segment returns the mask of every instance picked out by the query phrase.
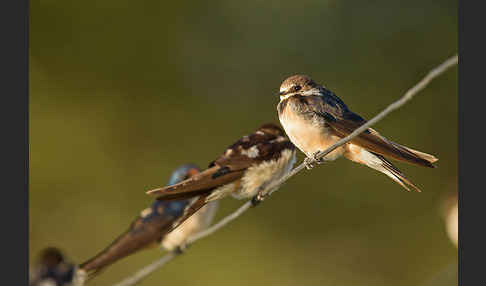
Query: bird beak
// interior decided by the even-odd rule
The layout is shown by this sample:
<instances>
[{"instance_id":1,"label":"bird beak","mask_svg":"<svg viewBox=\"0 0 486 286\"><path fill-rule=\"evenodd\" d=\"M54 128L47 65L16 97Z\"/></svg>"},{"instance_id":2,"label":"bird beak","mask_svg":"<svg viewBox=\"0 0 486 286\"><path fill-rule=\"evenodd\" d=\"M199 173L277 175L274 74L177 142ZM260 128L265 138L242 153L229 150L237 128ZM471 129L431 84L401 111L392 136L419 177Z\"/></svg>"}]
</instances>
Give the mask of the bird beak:
<instances>
[{"instance_id":1,"label":"bird beak","mask_svg":"<svg viewBox=\"0 0 486 286\"><path fill-rule=\"evenodd\" d=\"M280 92L279 95L281 101L286 99L297 93L295 93L288 91L286 92Z\"/></svg>"}]
</instances>

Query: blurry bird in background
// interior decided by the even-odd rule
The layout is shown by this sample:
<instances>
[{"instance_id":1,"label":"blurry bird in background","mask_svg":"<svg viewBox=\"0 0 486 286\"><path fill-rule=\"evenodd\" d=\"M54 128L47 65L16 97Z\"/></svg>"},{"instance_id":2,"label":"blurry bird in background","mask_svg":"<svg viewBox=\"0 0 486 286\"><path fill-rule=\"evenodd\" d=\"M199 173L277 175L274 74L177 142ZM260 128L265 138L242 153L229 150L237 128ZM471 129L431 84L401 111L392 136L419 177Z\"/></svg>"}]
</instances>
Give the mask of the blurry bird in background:
<instances>
[{"instance_id":1,"label":"blurry bird in background","mask_svg":"<svg viewBox=\"0 0 486 286\"><path fill-rule=\"evenodd\" d=\"M168 201L176 199L185 199L199 196L196 202L189 207L178 223L182 222L198 211L198 209L209 203L223 198L230 195L238 199L253 198L252 202L255 204L262 200L267 191L266 186L279 179L290 171L296 160L296 153L294 145L285 137L282 129L274 124L268 123L261 126L253 133L243 137L228 147L224 153L209 164L208 169L186 180L172 186L151 190L146 193L157 196L157 200ZM177 231L177 224L173 224Z\"/></svg>"},{"instance_id":2,"label":"blurry bird in background","mask_svg":"<svg viewBox=\"0 0 486 286\"><path fill-rule=\"evenodd\" d=\"M358 128L366 122L362 117L348 109L344 102L332 92L305 75L294 75L284 80L279 91L280 101L277 107L280 122L292 142L308 157L305 161L308 168L312 168L309 158L315 159L317 153L326 149ZM385 174L410 192L410 187L416 191L420 191L403 173L383 156L424 167L434 168L433 163L439 160L432 155L420 152L391 141L382 136L372 128L368 129L347 143L326 155L321 159L332 161L342 156L350 160L367 166ZM318 164L323 161L317 160Z\"/></svg>"},{"instance_id":3,"label":"blurry bird in background","mask_svg":"<svg viewBox=\"0 0 486 286\"><path fill-rule=\"evenodd\" d=\"M441 202L441 207L440 205L441 213L442 217L444 221L446 231L449 238L456 248L458 247L458 196L457 192L449 192Z\"/></svg>"},{"instance_id":4,"label":"blurry bird in background","mask_svg":"<svg viewBox=\"0 0 486 286\"><path fill-rule=\"evenodd\" d=\"M58 248L51 247L43 249L40 255L39 260L30 273L29 282L29 286L68 286L72 285L75 265L71 263L67 262L63 254Z\"/></svg>"},{"instance_id":5,"label":"blurry bird in background","mask_svg":"<svg viewBox=\"0 0 486 286\"><path fill-rule=\"evenodd\" d=\"M82 280L92 278L107 266L117 261L142 249L155 246L159 244L168 251L182 251L185 247L185 242L188 237L208 227L211 223L217 209L217 202L213 202L207 205L178 228L170 233L168 233L172 228L173 224L183 215L185 210L194 200L186 199L181 200L174 200L169 202L155 201L151 207L144 209L141 213L132 223L127 231L121 235L106 248L98 254L80 265L76 275ZM201 171L195 164L186 164L177 168L171 175L168 185L172 185L194 176Z\"/></svg>"}]
</instances>

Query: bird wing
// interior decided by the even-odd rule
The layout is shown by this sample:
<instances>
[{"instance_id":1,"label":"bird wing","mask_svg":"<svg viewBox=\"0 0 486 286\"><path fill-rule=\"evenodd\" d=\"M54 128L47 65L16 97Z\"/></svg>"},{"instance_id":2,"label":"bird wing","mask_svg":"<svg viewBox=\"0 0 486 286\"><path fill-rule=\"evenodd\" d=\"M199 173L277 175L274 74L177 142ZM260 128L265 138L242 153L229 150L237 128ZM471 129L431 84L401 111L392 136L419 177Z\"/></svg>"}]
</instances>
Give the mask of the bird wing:
<instances>
[{"instance_id":1,"label":"bird wing","mask_svg":"<svg viewBox=\"0 0 486 286\"><path fill-rule=\"evenodd\" d=\"M157 199L162 200L173 200L186 199L206 194L218 187L232 182L242 177L244 170L239 170L233 171L227 166L215 165L196 175L177 184L147 191L147 194L157 196Z\"/></svg>"},{"instance_id":2,"label":"bird wing","mask_svg":"<svg viewBox=\"0 0 486 286\"><path fill-rule=\"evenodd\" d=\"M401 161L417 165L434 168L433 162L439 160L432 155L414 150L391 141L382 136L372 128L369 128L350 141L355 144L375 153ZM327 98L326 95L321 97L313 96L306 96L305 99L309 108L311 108L312 112L324 119L326 123L336 135L342 138L347 136L366 122L363 118L349 110L342 102Z\"/></svg>"},{"instance_id":3,"label":"bird wing","mask_svg":"<svg viewBox=\"0 0 486 286\"><path fill-rule=\"evenodd\" d=\"M102 269L124 257L132 254L139 250L148 246L156 242L171 229L173 222L176 221L177 217L167 214L156 216L156 218L144 223L143 218L139 217L134 221L126 232L122 234L103 250L92 258L81 264L80 267L89 273L91 278Z\"/></svg>"},{"instance_id":4,"label":"bird wing","mask_svg":"<svg viewBox=\"0 0 486 286\"><path fill-rule=\"evenodd\" d=\"M169 231L170 232L179 226L185 221L208 203L207 198L210 194L202 194L197 200L190 204L185 208L184 212L181 217L176 220L172 225Z\"/></svg>"},{"instance_id":5,"label":"bird wing","mask_svg":"<svg viewBox=\"0 0 486 286\"><path fill-rule=\"evenodd\" d=\"M233 144L229 146L223 154L209 164L209 168L202 172L192 177L177 184L152 190L146 193L157 196L157 199L167 200L178 199L185 199L209 193L216 188L235 181L241 178L246 170L253 165L269 159L276 158L280 155L280 151L284 148L294 148L289 140L284 137L258 131L247 136L243 137Z\"/></svg>"}]
</instances>

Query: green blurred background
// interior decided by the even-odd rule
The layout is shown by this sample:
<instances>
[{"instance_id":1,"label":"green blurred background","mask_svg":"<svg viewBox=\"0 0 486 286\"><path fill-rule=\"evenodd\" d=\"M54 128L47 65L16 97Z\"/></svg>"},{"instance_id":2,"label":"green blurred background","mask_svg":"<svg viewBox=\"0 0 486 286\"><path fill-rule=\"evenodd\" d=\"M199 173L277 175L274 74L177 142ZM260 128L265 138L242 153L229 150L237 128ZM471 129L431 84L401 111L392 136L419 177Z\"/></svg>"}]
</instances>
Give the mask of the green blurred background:
<instances>
[{"instance_id":1,"label":"green blurred background","mask_svg":"<svg viewBox=\"0 0 486 286\"><path fill-rule=\"evenodd\" d=\"M305 73L334 91L352 110L369 119L399 97L430 69L457 52L457 1L448 0L370 1L153 1L82 1L31 1L30 66L30 258L33 263L40 249L52 245L59 246L75 262L82 262L109 244L151 200L144 192L148 189L166 184L171 171L180 164L194 162L204 167L239 137L252 132L263 122L277 122L278 89L282 80L295 73ZM398 167L422 189L423 193L408 193L383 174L343 159L300 173L260 207L252 210L216 234L194 244L186 254L143 281L140 285L441 285L457 285L457 251L446 235L439 207L444 195L457 189L457 68L453 68L432 83L412 101L374 127L393 141L439 156L438 169L426 169L399 163ZM134 255L115 264L89 284L95 286L115 283L158 257L163 253L155 249ZM224 199L216 220L241 205L241 201Z\"/></svg>"}]
</instances>

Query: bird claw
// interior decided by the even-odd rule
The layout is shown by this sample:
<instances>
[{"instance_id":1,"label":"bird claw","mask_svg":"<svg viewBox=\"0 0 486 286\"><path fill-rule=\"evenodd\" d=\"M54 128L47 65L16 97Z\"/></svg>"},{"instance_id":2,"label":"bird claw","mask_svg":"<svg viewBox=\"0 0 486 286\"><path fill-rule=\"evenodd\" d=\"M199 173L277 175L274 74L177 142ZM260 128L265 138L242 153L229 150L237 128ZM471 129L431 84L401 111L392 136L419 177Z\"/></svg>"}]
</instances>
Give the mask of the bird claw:
<instances>
[{"instance_id":1,"label":"bird claw","mask_svg":"<svg viewBox=\"0 0 486 286\"><path fill-rule=\"evenodd\" d=\"M313 168L314 167L313 162L314 164L314 159L309 157L306 157L303 162L307 170L309 170Z\"/></svg>"},{"instance_id":2,"label":"bird claw","mask_svg":"<svg viewBox=\"0 0 486 286\"><path fill-rule=\"evenodd\" d=\"M322 164L324 163L324 159L322 158L318 158L318 153L319 155L320 151L318 151L314 153L313 156L314 159L317 164Z\"/></svg>"},{"instance_id":3,"label":"bird claw","mask_svg":"<svg viewBox=\"0 0 486 286\"><path fill-rule=\"evenodd\" d=\"M321 151L317 151L310 157L306 157L304 160L305 167L309 170L313 168L314 167L314 163L319 165L324 163L324 162L323 158L317 158L317 156L320 152Z\"/></svg>"},{"instance_id":4,"label":"bird claw","mask_svg":"<svg viewBox=\"0 0 486 286\"><path fill-rule=\"evenodd\" d=\"M265 196L261 193L259 193L251 199L252 208L253 207L255 207L261 203L265 198Z\"/></svg>"},{"instance_id":5,"label":"bird claw","mask_svg":"<svg viewBox=\"0 0 486 286\"><path fill-rule=\"evenodd\" d=\"M187 249L190 246L186 244L184 244L177 246L173 251L176 255L180 255L184 253Z\"/></svg>"}]
</instances>

